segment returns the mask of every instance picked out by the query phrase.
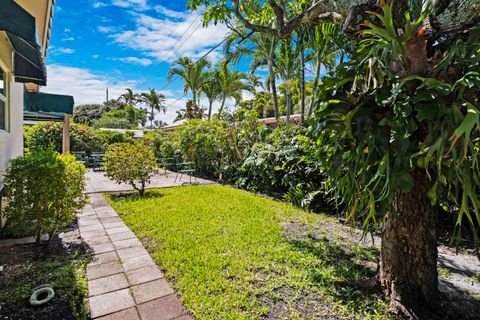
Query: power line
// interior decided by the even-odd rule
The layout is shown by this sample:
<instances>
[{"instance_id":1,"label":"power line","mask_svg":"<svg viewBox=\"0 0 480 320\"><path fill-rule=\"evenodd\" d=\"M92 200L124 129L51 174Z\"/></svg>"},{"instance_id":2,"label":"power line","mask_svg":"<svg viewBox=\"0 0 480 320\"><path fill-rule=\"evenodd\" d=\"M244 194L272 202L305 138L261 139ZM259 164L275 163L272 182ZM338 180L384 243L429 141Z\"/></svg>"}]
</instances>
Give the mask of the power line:
<instances>
[{"instance_id":1,"label":"power line","mask_svg":"<svg viewBox=\"0 0 480 320\"><path fill-rule=\"evenodd\" d=\"M194 34L201 24L201 22L200 22L190 35L189 35L179 47L175 48L175 47L180 41L187 32L199 18L200 16L199 14L190 24L187 28L175 42L172 47L172 50L168 56L167 59L171 58L180 47ZM141 86L146 84L156 76L154 74L145 80L140 84L139 85ZM153 70L157 71L158 67L153 69ZM170 34L170 36L173 32L173 29Z\"/></svg>"}]
</instances>

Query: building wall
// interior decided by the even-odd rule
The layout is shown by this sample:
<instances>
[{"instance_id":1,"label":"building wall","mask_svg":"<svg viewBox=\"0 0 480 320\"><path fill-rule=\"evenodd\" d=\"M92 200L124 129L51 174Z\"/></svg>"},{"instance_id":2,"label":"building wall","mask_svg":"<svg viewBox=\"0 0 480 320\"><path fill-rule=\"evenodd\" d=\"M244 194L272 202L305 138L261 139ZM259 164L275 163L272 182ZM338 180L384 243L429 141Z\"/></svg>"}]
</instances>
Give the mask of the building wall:
<instances>
[{"instance_id":1,"label":"building wall","mask_svg":"<svg viewBox=\"0 0 480 320\"><path fill-rule=\"evenodd\" d=\"M6 40L4 32L0 32L0 64L7 74L7 84L8 93L7 97L8 101L7 112L7 131L0 131L0 190L3 186L3 176L8 165L10 159L23 155L23 84L19 83L15 83L12 74L12 52L10 44Z\"/></svg>"}]
</instances>

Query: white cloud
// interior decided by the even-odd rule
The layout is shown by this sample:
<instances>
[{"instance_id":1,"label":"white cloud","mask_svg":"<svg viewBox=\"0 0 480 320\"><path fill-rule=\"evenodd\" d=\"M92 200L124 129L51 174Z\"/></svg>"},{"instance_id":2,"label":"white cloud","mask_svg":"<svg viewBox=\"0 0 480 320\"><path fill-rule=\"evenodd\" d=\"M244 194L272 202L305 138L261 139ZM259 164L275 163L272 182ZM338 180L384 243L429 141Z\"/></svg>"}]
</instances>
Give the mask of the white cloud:
<instances>
[{"instance_id":1,"label":"white cloud","mask_svg":"<svg viewBox=\"0 0 480 320\"><path fill-rule=\"evenodd\" d=\"M116 32L117 28L112 26L99 26L98 25L97 30L102 33L107 33Z\"/></svg>"},{"instance_id":2,"label":"white cloud","mask_svg":"<svg viewBox=\"0 0 480 320\"><path fill-rule=\"evenodd\" d=\"M55 64L47 65L47 75L48 73L47 85L43 90L47 92L74 96L76 105L91 103L102 103L105 99L107 86L109 89L109 97L115 98L123 94L127 87L135 88L136 81L121 81L117 79L110 79L94 73L88 70L74 67L69 67Z\"/></svg>"},{"instance_id":3,"label":"white cloud","mask_svg":"<svg viewBox=\"0 0 480 320\"><path fill-rule=\"evenodd\" d=\"M152 60L151 60L147 58L129 57L125 57L123 58L112 58L112 60L115 60L127 63L130 63L144 66L148 66L152 64Z\"/></svg>"},{"instance_id":4,"label":"white cloud","mask_svg":"<svg viewBox=\"0 0 480 320\"><path fill-rule=\"evenodd\" d=\"M100 1L94 1L93 6L93 8L99 8L103 7L108 6L108 4L104 2Z\"/></svg>"},{"instance_id":5,"label":"white cloud","mask_svg":"<svg viewBox=\"0 0 480 320\"><path fill-rule=\"evenodd\" d=\"M73 37L67 37L60 40L64 42L69 41L73 41L76 39Z\"/></svg>"},{"instance_id":6,"label":"white cloud","mask_svg":"<svg viewBox=\"0 0 480 320\"><path fill-rule=\"evenodd\" d=\"M169 9L164 6L160 5L158 5L153 8L156 12L157 12L167 17L172 18L178 19L183 18L186 16L186 13L172 10Z\"/></svg>"},{"instance_id":7,"label":"white cloud","mask_svg":"<svg viewBox=\"0 0 480 320\"><path fill-rule=\"evenodd\" d=\"M49 53L53 55L67 54L71 54L75 53L75 49L70 48L66 48L62 47L58 48L52 46L49 50Z\"/></svg>"},{"instance_id":8,"label":"white cloud","mask_svg":"<svg viewBox=\"0 0 480 320\"><path fill-rule=\"evenodd\" d=\"M144 11L142 10L147 10L151 8L148 4L148 0L112 0L112 5L124 8L129 8Z\"/></svg>"},{"instance_id":9,"label":"white cloud","mask_svg":"<svg viewBox=\"0 0 480 320\"><path fill-rule=\"evenodd\" d=\"M42 88L42 91L56 94L73 95L76 105L87 104L99 104L105 101L106 97L106 89L108 86L109 94L109 98L116 98L125 92L125 88L130 88L139 93L141 90L137 88L139 81L131 80L123 81L117 78L103 76L86 69L71 67L55 64L47 65L47 70L48 78L46 87ZM167 105L171 104L166 114L160 113L156 113L156 118L171 123L176 116L176 111L184 107L188 97L182 100L174 102L184 94L178 92L174 92L170 90L163 90L161 91L167 98Z\"/></svg>"},{"instance_id":10,"label":"white cloud","mask_svg":"<svg viewBox=\"0 0 480 320\"><path fill-rule=\"evenodd\" d=\"M99 54L95 54L91 56L93 59L97 59L101 56Z\"/></svg>"},{"instance_id":11,"label":"white cloud","mask_svg":"<svg viewBox=\"0 0 480 320\"><path fill-rule=\"evenodd\" d=\"M135 25L135 29L131 30L124 30L120 32L115 32L110 35L115 42L129 48L142 52L144 55L155 58L160 61L170 62L181 56L189 56L193 58L198 58L206 53L213 47L222 41L229 30L225 25L220 24L215 26L213 25L207 28L202 28L202 22L199 13L189 13L179 20L156 18L143 14L134 14ZM209 54L209 59L215 61L221 57L221 47Z\"/></svg>"}]
</instances>

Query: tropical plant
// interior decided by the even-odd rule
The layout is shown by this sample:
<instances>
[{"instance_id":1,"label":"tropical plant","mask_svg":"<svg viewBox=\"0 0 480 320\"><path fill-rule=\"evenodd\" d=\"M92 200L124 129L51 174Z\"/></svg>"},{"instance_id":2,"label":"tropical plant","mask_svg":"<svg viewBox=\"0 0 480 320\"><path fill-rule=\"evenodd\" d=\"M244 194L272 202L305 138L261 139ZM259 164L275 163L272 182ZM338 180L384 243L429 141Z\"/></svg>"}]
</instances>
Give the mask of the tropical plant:
<instances>
[{"instance_id":1,"label":"tropical plant","mask_svg":"<svg viewBox=\"0 0 480 320\"><path fill-rule=\"evenodd\" d=\"M226 62L221 64L216 74L218 78L219 92L219 98L221 102L218 113L219 117L222 113L227 99L231 98L235 100L236 104L239 104L242 98L242 91L248 89L247 85L242 81L247 78L245 74L236 70L231 70Z\"/></svg>"},{"instance_id":2,"label":"tropical plant","mask_svg":"<svg viewBox=\"0 0 480 320\"><path fill-rule=\"evenodd\" d=\"M203 86L208 80L208 73L205 72L205 69L209 67L210 63L207 59L203 58L195 61L188 57L181 57L174 62L168 73L167 78L170 82L175 75L183 79L184 83L184 93L187 94L190 90L192 93L192 100L195 105L199 105L200 95Z\"/></svg>"},{"instance_id":3,"label":"tropical plant","mask_svg":"<svg viewBox=\"0 0 480 320\"><path fill-rule=\"evenodd\" d=\"M165 96L161 93L157 92L156 89L152 88L147 92L142 93L140 97L141 101L147 105L150 109L150 117L149 115L151 129L152 127L153 129L153 123L155 111L161 111L166 112L165 100Z\"/></svg>"},{"instance_id":4,"label":"tropical plant","mask_svg":"<svg viewBox=\"0 0 480 320\"><path fill-rule=\"evenodd\" d=\"M280 115L276 81L276 74L274 68L274 62L276 58L276 50L278 43L278 39L262 33L249 33L244 27L240 26L238 30L242 30L242 33L232 32L227 39L225 46L225 53L227 61L231 61L235 64L238 63L239 59L246 56L251 56L253 61L250 67L250 74L253 75L256 70L260 68L267 67L268 73L266 84L266 88L269 88L272 94L275 116L277 119Z\"/></svg>"},{"instance_id":5,"label":"tropical plant","mask_svg":"<svg viewBox=\"0 0 480 320\"><path fill-rule=\"evenodd\" d=\"M208 113L208 120L211 120L213 103L218 100L219 100L220 96L220 85L218 76L219 72L218 70L212 70L214 71L209 71L207 74L207 79L205 83L203 84L202 88L202 92L204 93L207 98L209 102Z\"/></svg>"},{"instance_id":6,"label":"tropical plant","mask_svg":"<svg viewBox=\"0 0 480 320\"><path fill-rule=\"evenodd\" d=\"M145 186L158 171L157 158L151 145L141 141L133 143L119 143L111 145L105 154L105 166L106 170L105 175L119 184L122 183L126 183L130 185L143 197L145 190Z\"/></svg>"},{"instance_id":7,"label":"tropical plant","mask_svg":"<svg viewBox=\"0 0 480 320\"><path fill-rule=\"evenodd\" d=\"M380 282L395 309L411 317L430 317L439 310L439 300L437 265L437 241L436 226L438 205L445 203L457 208L454 239L460 241L463 229L469 226L473 231L474 240L478 245L478 228L480 217L478 192L480 176L476 143L480 125L479 114L480 74L478 70L480 59L480 29L473 29L464 40L459 39L442 54L439 50L429 61L422 23L424 15L412 22L408 11L405 16L405 25L401 33L397 31L391 5L381 6L381 13L372 13L379 23L368 22L357 52L348 63L338 66L335 77L325 79L321 89L325 107L317 116L316 136L323 152L334 196L348 207L347 220L351 222L362 221L366 230L382 226L382 252L380 266Z\"/></svg>"},{"instance_id":8,"label":"tropical plant","mask_svg":"<svg viewBox=\"0 0 480 320\"><path fill-rule=\"evenodd\" d=\"M126 92L119 97L118 101L124 102L127 105L131 106L135 106L139 101L139 95L133 92L134 91L130 88L126 88Z\"/></svg>"},{"instance_id":9,"label":"tropical plant","mask_svg":"<svg viewBox=\"0 0 480 320\"><path fill-rule=\"evenodd\" d=\"M57 232L74 220L76 211L82 208L86 203L85 189L86 185L85 175L86 170L83 165L75 161L75 157L71 155L61 155L51 150L40 150L33 153L28 153L24 156L12 160L5 176L5 195L7 199L7 206L4 212L9 224L8 228L18 235L34 235L39 245L44 234L49 234L49 242Z\"/></svg>"}]
</instances>

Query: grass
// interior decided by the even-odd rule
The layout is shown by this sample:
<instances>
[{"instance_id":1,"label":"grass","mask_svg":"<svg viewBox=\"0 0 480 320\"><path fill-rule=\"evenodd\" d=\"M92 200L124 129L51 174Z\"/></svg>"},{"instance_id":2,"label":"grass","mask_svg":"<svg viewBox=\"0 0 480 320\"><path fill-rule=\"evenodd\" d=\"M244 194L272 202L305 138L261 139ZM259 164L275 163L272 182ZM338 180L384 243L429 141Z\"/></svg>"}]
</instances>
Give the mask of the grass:
<instances>
[{"instance_id":1,"label":"grass","mask_svg":"<svg viewBox=\"0 0 480 320\"><path fill-rule=\"evenodd\" d=\"M45 247L40 248L34 245L14 247L14 251L7 253L8 257L4 262L5 274L0 286L0 301L2 305L2 313L17 319L33 319L46 317L53 319L73 318L81 320L89 318L85 302L88 290L85 269L89 259L79 250L72 248L68 255L63 254L57 255L45 251ZM50 284L55 291L55 298L43 308L32 308L28 303L33 288L43 284Z\"/></svg>"},{"instance_id":2,"label":"grass","mask_svg":"<svg viewBox=\"0 0 480 320\"><path fill-rule=\"evenodd\" d=\"M207 186L203 187L183 187L149 191L143 199L135 195L124 197L110 197L108 201L143 242L180 296L182 302L190 311L195 319L272 319L323 318L340 314L344 318L369 318L388 319L387 308L377 292L364 292L349 285L352 281L371 276L375 273L375 261L378 256L378 250L361 246L345 237L336 235L329 236L328 232L336 222L326 216L309 213L284 203L225 186Z\"/></svg>"}]
</instances>

